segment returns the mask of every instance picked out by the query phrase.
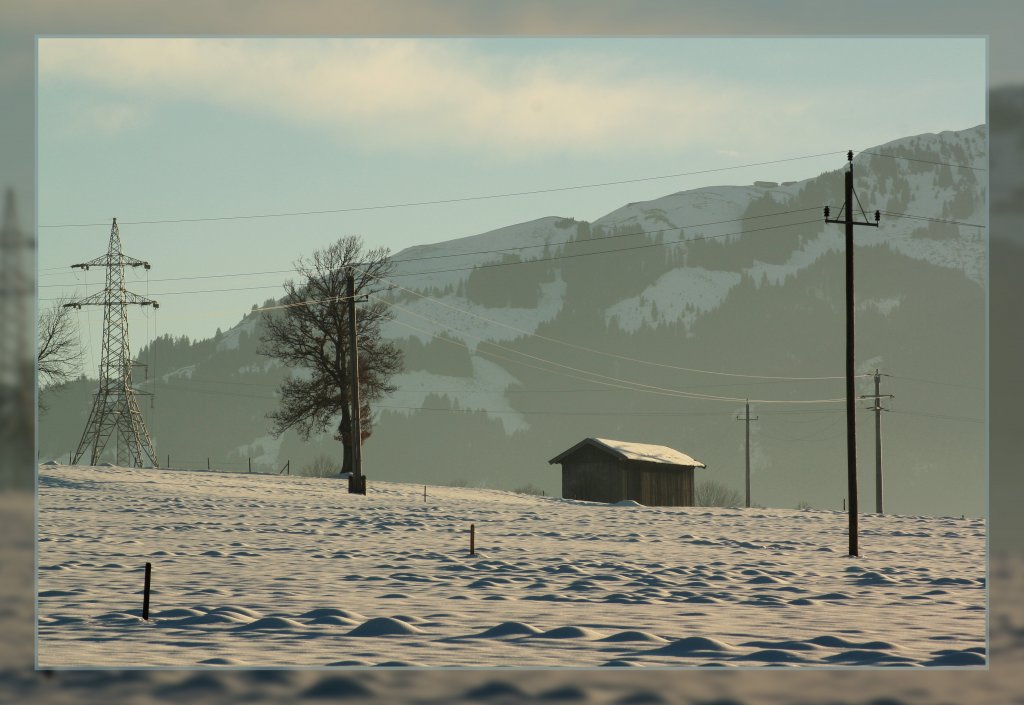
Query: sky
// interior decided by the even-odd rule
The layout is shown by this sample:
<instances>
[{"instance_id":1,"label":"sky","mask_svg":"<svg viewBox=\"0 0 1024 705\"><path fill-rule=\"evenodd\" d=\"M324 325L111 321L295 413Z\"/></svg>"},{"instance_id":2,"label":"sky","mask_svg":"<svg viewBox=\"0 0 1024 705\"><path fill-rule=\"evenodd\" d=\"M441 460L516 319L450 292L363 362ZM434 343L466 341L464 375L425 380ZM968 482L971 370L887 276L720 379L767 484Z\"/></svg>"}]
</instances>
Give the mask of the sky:
<instances>
[{"instance_id":1,"label":"sky","mask_svg":"<svg viewBox=\"0 0 1024 705\"><path fill-rule=\"evenodd\" d=\"M917 133L963 129L985 122L987 42L981 38L554 38L211 39L42 37L38 40L38 195L40 308L62 295L82 296L102 287L102 269L73 274L69 267L104 253L113 216L118 218L125 253L152 263L151 271L129 273L132 290L160 301L160 311L132 310L132 339L135 349L157 333L206 338L235 324L252 305L280 294L285 271L298 259L344 235L360 234L369 245L401 249L476 234L549 215L594 220L624 204L701 186L804 179L841 166L845 153ZM102 312L99 308L79 313L90 375L97 360ZM634 183L494 198L480 197L636 179ZM753 167L732 167L824 153L828 155ZM309 211L336 212L278 217L247 217ZM439 205L400 205L469 198Z\"/></svg>"}]
</instances>

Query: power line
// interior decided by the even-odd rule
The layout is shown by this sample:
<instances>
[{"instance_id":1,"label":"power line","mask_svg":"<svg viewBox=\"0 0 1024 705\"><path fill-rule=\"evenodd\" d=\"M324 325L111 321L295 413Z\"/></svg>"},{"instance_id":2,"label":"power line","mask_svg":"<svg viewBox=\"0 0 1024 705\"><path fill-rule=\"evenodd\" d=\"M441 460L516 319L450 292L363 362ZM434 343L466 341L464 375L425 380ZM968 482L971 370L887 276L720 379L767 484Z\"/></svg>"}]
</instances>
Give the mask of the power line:
<instances>
[{"instance_id":1,"label":"power line","mask_svg":"<svg viewBox=\"0 0 1024 705\"><path fill-rule=\"evenodd\" d=\"M396 393L446 394L451 393L480 395L533 394L600 393L637 390L600 387L578 388L544 389L460 389L456 388L442 389L415 389L411 388L399 389ZM218 380L190 377L173 378L183 382L193 382L201 384L222 384L270 388L279 388L280 383L247 382L236 380ZM788 380L768 380L760 381L717 384L687 385L693 388L743 387L764 384L783 384ZM164 376L174 375L173 371Z\"/></svg>"},{"instance_id":2,"label":"power line","mask_svg":"<svg viewBox=\"0 0 1024 705\"><path fill-rule=\"evenodd\" d=\"M542 357L523 352L468 334L462 330L457 331L476 340L500 349L561 368L622 384L633 385L644 390L676 396L713 401L746 402L744 398L699 394L677 389L672 389L613 377L552 361ZM836 403L844 400L836 399L802 400L774 400L752 399L748 401L759 403L793 403L797 404L818 403ZM415 312L401 305L391 303L390 305L409 314L447 328L444 322ZM436 338L447 339L439 334L417 329ZM596 379L585 380L586 381L607 384ZM382 301L379 297L371 296L373 298ZM395 321L408 326L405 322ZM550 372L558 373L553 370L544 370ZM522 362L513 358L513 362ZM477 353L481 352L478 348Z\"/></svg>"},{"instance_id":3,"label":"power line","mask_svg":"<svg viewBox=\"0 0 1024 705\"><path fill-rule=\"evenodd\" d=\"M509 329L529 336L592 353L632 362L676 370L707 374L768 380L791 381L833 380L845 378L839 376L827 377L798 377L755 375L704 370L654 362L594 349L553 338L507 324L462 308L454 306L402 286L381 277L369 274L375 278L386 282L399 289L442 306Z\"/></svg>"},{"instance_id":4,"label":"power line","mask_svg":"<svg viewBox=\"0 0 1024 705\"><path fill-rule=\"evenodd\" d=\"M420 411L446 411L454 413L523 414L528 415L543 414L573 415L650 416L730 416L734 412L581 412L538 410L526 411L477 409L457 409L374 404L375 408ZM241 394L216 390L199 389L165 383L163 387L172 390L269 401L276 401L279 397ZM796 410L771 410L759 412L774 416L783 415L833 414L844 413L843 409L800 409ZM904 415L953 420L975 423L983 423L982 419L970 418L909 411L889 411ZM837 420L819 431L824 431L839 421ZM760 436L770 437L762 432L758 432ZM788 438L784 440L807 440ZM866 412L871 409L859 409ZM458 392L463 390L452 390Z\"/></svg>"},{"instance_id":5,"label":"power line","mask_svg":"<svg viewBox=\"0 0 1024 705\"><path fill-rule=\"evenodd\" d=\"M839 150L816 154L799 156L767 161L655 176L587 184L484 195L434 200L308 211L192 218L130 221L121 221L121 225L168 224L270 218L328 214L401 208L466 202L551 193L644 182L741 169L840 154ZM66 223L40 225L39 228L58 228L93 227L105 223Z\"/></svg>"},{"instance_id":6,"label":"power line","mask_svg":"<svg viewBox=\"0 0 1024 705\"><path fill-rule=\"evenodd\" d=\"M669 228L612 235L583 240L568 240L558 242L498 249L398 259L393 260L396 264L445 258L504 253L529 249L552 248L626 237L647 236L679 230L810 211L818 208L793 209L766 214L702 223L681 224ZM459 268L396 274L391 276L415 276L456 271L466 271L477 268L523 264L622 251L657 246L673 245L735 235L740 236L752 232L812 223L818 221L804 221L793 223L708 236L701 236L679 240L603 251L501 263L482 264ZM149 280L154 282L179 281L295 273L297 268L286 269L162 278ZM223 289L193 290L155 294L161 296L172 295L254 290L277 288L279 284ZM893 217L914 219L980 228L987 227L983 225L910 214L902 214L885 211L884 214ZM40 284L37 288L71 288L79 284ZM40 301L51 301L57 299L45 298ZM82 286L88 286L88 282L83 282ZM65 274L57 271L54 275Z\"/></svg>"},{"instance_id":7,"label":"power line","mask_svg":"<svg viewBox=\"0 0 1024 705\"><path fill-rule=\"evenodd\" d=\"M582 253L508 262L480 264L465 267L392 274L391 277L405 277L464 271L496 267L533 264L537 263L592 255L611 254L615 253L660 246L670 246L731 236L741 236L749 233L803 225L821 222L817 220L809 220L736 232L724 233L714 235L693 237L680 240L648 244L587 253ZM896 239L902 237L912 237L914 233L893 233L885 232L887 239ZM652 234L679 229L675 227L658 231L648 231L647 234Z\"/></svg>"},{"instance_id":8,"label":"power line","mask_svg":"<svg viewBox=\"0 0 1024 705\"><path fill-rule=\"evenodd\" d=\"M964 168L977 171L988 171L988 169L982 167L978 167L962 164L938 161L934 161L889 154L867 151L859 151L858 154L866 154L874 156L924 163L954 167Z\"/></svg>"},{"instance_id":9,"label":"power line","mask_svg":"<svg viewBox=\"0 0 1024 705\"><path fill-rule=\"evenodd\" d=\"M888 410L890 413L939 419L952 420L973 423L984 423L984 419L930 413L922 412L913 412L898 410Z\"/></svg>"},{"instance_id":10,"label":"power line","mask_svg":"<svg viewBox=\"0 0 1024 705\"><path fill-rule=\"evenodd\" d=\"M492 414L541 414L578 415L600 415L623 416L637 415L646 416L718 416L731 415L732 412L661 412L657 411L643 412L585 412L538 410L528 411L506 410L475 409L467 408L463 409L419 407L396 405L374 404L375 408L383 408L408 410L447 411L461 413L467 413L480 412ZM232 397L270 401L277 401L280 397L243 394L214 390L200 389L174 384L164 383L163 388L181 391L211 394L218 396ZM818 413L818 411L786 411L770 412L774 414L807 413Z\"/></svg>"},{"instance_id":11,"label":"power line","mask_svg":"<svg viewBox=\"0 0 1024 705\"><path fill-rule=\"evenodd\" d=\"M446 258L505 253L530 249L551 248L616 239L626 237L646 236L678 230L730 223L818 210L818 206L806 208L788 210L752 216L747 216L704 223L689 223L677 225L670 228L602 236L584 240L566 240L557 242L488 250L404 258L392 259L396 264ZM248 272L152 279L153 282L173 281L273 274L284 274L298 272L296 268L281 270L271 270L259 272ZM75 284L45 284L38 288L48 288L66 286L75 286ZM673 242L656 244L676 244L687 240ZM546 257L530 261L544 261ZM596 228L604 228L609 226L597 225ZM727 233L724 235L741 234L743 233ZM624 221L620 221L611 225L617 225Z\"/></svg>"},{"instance_id":12,"label":"power line","mask_svg":"<svg viewBox=\"0 0 1024 705\"><path fill-rule=\"evenodd\" d=\"M841 149L815 154L792 157L753 163L647 177L577 185L454 198L318 210L187 218L129 221L122 220L121 225L171 224L273 218L331 214L437 205L533 195L638 183L734 170L841 154ZM867 154L880 157L970 169L977 171L988 171L985 168L953 163L920 159L868 151L861 151L857 154ZM101 226L106 223L66 223L62 224L42 224L39 228L65 228Z\"/></svg>"},{"instance_id":13,"label":"power line","mask_svg":"<svg viewBox=\"0 0 1024 705\"><path fill-rule=\"evenodd\" d=\"M666 228L598 237L587 240L568 240L551 243L488 250L394 259L397 264L435 259L502 253L547 247L551 248L618 238L651 235L685 229L702 227L817 210L818 206L801 209L793 209L758 215L700 223L685 223ZM175 281L275 274L285 274L297 272L295 268L280 270L270 270L255 272L245 272L153 279L154 282ZM886 215L892 217L914 219L980 228L987 228L983 225L911 214L882 211ZM39 271L62 270L39 276L57 276L66 274L66 267L57 267ZM41 284L37 288L71 287L77 284ZM625 219L611 224L613 226L626 222ZM677 244L688 240L679 241L659 244ZM604 228L609 226L601 224L594 227ZM742 234L744 233L728 233L724 235ZM542 258L533 261L543 261L547 258ZM709 238L692 238L696 240Z\"/></svg>"},{"instance_id":14,"label":"power line","mask_svg":"<svg viewBox=\"0 0 1024 705\"><path fill-rule=\"evenodd\" d=\"M282 270L272 270L253 272L242 272L178 277L160 278L150 279L151 282L180 281L184 280L213 279L229 277L266 275L271 274L284 274L298 271L293 268ZM75 286L75 284L42 284L37 286L40 288L67 287ZM142 281L142 278L129 281ZM64 274L67 272L59 272L55 274Z\"/></svg>"},{"instance_id":15,"label":"power line","mask_svg":"<svg viewBox=\"0 0 1024 705\"><path fill-rule=\"evenodd\" d=\"M903 214L886 211L880 211L881 214L886 216L906 219L910 219L961 226L985 229L987 226L982 224L970 223L960 221L909 214Z\"/></svg>"},{"instance_id":16,"label":"power line","mask_svg":"<svg viewBox=\"0 0 1024 705\"><path fill-rule=\"evenodd\" d=\"M394 274L390 277L406 277L486 268L530 264L597 255L611 254L655 247L677 245L729 236L740 236L750 233L809 224L821 222L817 219L746 230L707 236L701 236L674 241L647 244L586 253L580 253L517 261L481 264L467 267ZM648 231L647 235L679 228L674 227L661 231Z\"/></svg>"},{"instance_id":17,"label":"power line","mask_svg":"<svg viewBox=\"0 0 1024 705\"><path fill-rule=\"evenodd\" d=\"M466 267L393 274L390 277L404 277L474 270L495 267L532 264L556 260L629 251L651 247L677 245L692 242L777 229L818 222L814 220L771 226L743 231L688 238L682 240L648 244L600 251L508 262L479 264ZM154 296L183 295L273 289L280 288L280 284L218 289L195 290L155 293ZM260 308L255 309L259 311L281 308L308 303L326 302L334 299L325 299L318 301L314 301ZM906 237L914 237L914 233L886 233L886 239L891 240ZM657 231L647 231L647 235L680 229L676 227ZM38 301L57 301L60 297L39 298ZM207 278L236 276L232 274L211 275ZM281 271L284 273L297 271L293 269ZM398 260L400 262L414 260ZM66 285L70 288L75 285Z\"/></svg>"},{"instance_id":18,"label":"power line","mask_svg":"<svg viewBox=\"0 0 1024 705\"><path fill-rule=\"evenodd\" d=\"M625 237L646 236L691 228L704 227L729 223L819 210L819 206L787 210L757 215L700 223L687 223L675 225L673 227L596 237L585 240L567 240L558 242L462 253L456 253L410 258L393 259L398 264L408 262L485 254L496 254L528 249L551 248L577 244L589 243ZM605 228L619 225L627 221L625 219L609 224L590 224L596 228Z\"/></svg>"},{"instance_id":19,"label":"power line","mask_svg":"<svg viewBox=\"0 0 1024 705\"><path fill-rule=\"evenodd\" d=\"M971 385L961 384L950 382L946 382L892 374L882 373L884 376L888 376L894 379L917 382L921 383L952 387L968 389L976 391L982 391L984 387L979 387Z\"/></svg>"},{"instance_id":20,"label":"power line","mask_svg":"<svg viewBox=\"0 0 1024 705\"><path fill-rule=\"evenodd\" d=\"M702 236L675 241L656 243L605 250L564 255L502 263L479 264L467 267L419 272L393 274L392 277L420 276L428 274L457 271L464 271L501 266L519 265L605 254L611 254L653 247L684 244L690 242L770 230L814 223L819 220L804 221L708 236ZM240 291L279 288L281 284L271 285L222 289L196 290L157 293L153 296L179 295L203 293L215 293L223 291ZM40 301L57 300L54 298L40 299ZM651 231L646 234L653 234L660 231ZM671 228L665 230L676 230L679 228Z\"/></svg>"}]
</instances>

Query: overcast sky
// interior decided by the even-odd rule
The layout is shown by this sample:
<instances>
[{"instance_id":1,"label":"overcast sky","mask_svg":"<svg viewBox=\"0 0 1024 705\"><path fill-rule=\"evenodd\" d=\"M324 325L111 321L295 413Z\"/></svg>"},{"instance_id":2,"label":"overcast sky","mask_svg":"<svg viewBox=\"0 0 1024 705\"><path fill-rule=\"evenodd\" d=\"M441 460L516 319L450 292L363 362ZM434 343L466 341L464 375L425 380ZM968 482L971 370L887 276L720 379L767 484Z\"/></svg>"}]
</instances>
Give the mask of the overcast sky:
<instances>
[{"instance_id":1,"label":"overcast sky","mask_svg":"<svg viewBox=\"0 0 1024 705\"><path fill-rule=\"evenodd\" d=\"M554 214L592 220L628 202L712 184L807 178L842 165L844 153L913 134L969 128L985 121L986 47L984 39L652 39L122 39L44 38L39 41L38 111L39 278L41 303L62 293L85 294L101 286L101 269L73 276L67 266L104 253L112 217L118 217L125 253L151 262L154 268L132 288L161 301L155 332L205 337L233 325L252 304L279 294L283 274L177 279L286 269L298 257L349 233L393 250L455 238ZM147 224L132 221L179 220L361 208L565 187L729 167L827 152L829 156L720 172L534 195L300 216ZM134 347L154 334L154 321L135 312ZM98 349L101 312L83 316ZM241 291L177 292L246 287ZM88 227L44 227L87 223Z\"/></svg>"}]
</instances>

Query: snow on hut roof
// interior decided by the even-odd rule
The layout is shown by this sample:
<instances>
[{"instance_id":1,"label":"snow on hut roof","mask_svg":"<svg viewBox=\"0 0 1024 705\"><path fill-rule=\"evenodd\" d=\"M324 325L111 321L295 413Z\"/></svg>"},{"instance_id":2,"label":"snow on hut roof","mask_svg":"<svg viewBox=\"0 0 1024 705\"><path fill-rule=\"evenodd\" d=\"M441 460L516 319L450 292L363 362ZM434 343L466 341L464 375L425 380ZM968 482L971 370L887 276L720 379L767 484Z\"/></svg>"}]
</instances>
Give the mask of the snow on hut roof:
<instances>
[{"instance_id":1,"label":"snow on hut roof","mask_svg":"<svg viewBox=\"0 0 1024 705\"><path fill-rule=\"evenodd\" d=\"M670 447L657 445L636 443L599 438L587 438L554 458L549 463L557 463L576 450L584 445L590 445L600 447L623 459L683 466L706 467L706 465L685 454Z\"/></svg>"}]
</instances>

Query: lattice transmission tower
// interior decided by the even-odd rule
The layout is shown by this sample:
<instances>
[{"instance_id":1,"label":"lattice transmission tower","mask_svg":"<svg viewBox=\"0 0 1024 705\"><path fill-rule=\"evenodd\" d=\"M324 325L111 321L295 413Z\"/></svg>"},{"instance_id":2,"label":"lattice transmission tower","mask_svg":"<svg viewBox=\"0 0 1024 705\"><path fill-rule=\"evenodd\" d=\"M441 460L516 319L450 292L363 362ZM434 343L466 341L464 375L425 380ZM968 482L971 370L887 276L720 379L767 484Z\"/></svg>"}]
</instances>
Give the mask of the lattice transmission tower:
<instances>
[{"instance_id":1,"label":"lattice transmission tower","mask_svg":"<svg viewBox=\"0 0 1024 705\"><path fill-rule=\"evenodd\" d=\"M34 368L35 346L32 339L35 329L33 318L35 289L33 277L34 267L34 241L29 230L19 227L13 189L7 189L4 198L2 218L0 222L0 489L12 487L30 487L33 475L34 401Z\"/></svg>"},{"instance_id":2,"label":"lattice transmission tower","mask_svg":"<svg viewBox=\"0 0 1024 705\"><path fill-rule=\"evenodd\" d=\"M99 387L84 431L71 462L76 465L88 447L92 448L90 464L95 465L111 437L115 437L117 466L141 467L146 459L154 467L159 467L156 454L142 415L132 383L132 365L128 331L127 306L134 305L158 307L158 303L126 290L124 277L125 267L143 267L150 270L150 263L123 255L117 222L114 217L107 253L88 262L76 264L71 268L106 267L106 282L104 290L64 306L79 308L86 305L104 306L102 347L99 371Z\"/></svg>"}]
</instances>

